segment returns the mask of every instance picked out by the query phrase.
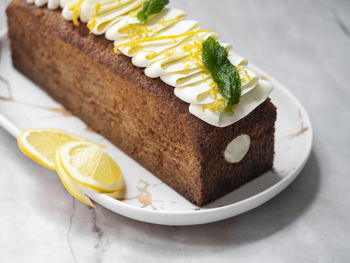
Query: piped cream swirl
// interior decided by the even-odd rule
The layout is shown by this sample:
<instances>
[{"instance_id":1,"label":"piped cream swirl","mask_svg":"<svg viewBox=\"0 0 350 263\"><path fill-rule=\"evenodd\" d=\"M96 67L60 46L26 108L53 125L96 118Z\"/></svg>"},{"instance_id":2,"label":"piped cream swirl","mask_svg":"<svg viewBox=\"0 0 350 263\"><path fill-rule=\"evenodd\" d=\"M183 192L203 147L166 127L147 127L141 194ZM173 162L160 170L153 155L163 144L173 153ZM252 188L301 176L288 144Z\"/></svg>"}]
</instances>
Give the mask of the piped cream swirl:
<instances>
[{"instance_id":1,"label":"piped cream swirl","mask_svg":"<svg viewBox=\"0 0 350 263\"><path fill-rule=\"evenodd\" d=\"M260 79L254 71L249 68L247 60L234 52L229 44L220 43L227 49L231 63L236 66L240 74L242 95L239 103L234 108L233 112L225 110L227 101L220 93L216 84L212 79L211 75L204 67L201 54L202 43L210 36L218 40L218 36L214 32L200 29L199 22L185 19L186 15L183 11L175 8L165 8L157 14L152 16L146 24L142 24L136 17L137 13L142 7L145 0L27 0L27 2L40 6L47 4L50 9L62 8L62 15L67 20L72 20L77 25L78 18L85 23L93 34L100 35L105 34L106 38L114 42L116 51L132 58L132 63L136 66L144 68L147 76L153 78L159 78L169 85L174 87L174 94L179 98L189 104L189 111L202 120L217 127L223 127L233 124L246 116L267 99L272 90L271 82Z\"/></svg>"}]
</instances>

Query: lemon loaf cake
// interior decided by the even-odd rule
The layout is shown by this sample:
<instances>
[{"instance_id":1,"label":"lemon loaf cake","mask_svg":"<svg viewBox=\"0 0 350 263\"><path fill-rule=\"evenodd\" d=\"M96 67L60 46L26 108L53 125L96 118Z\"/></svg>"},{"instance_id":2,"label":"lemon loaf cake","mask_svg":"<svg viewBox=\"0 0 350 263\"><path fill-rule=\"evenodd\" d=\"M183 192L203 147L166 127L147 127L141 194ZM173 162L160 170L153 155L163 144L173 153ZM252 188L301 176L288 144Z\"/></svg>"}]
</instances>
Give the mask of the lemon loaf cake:
<instances>
[{"instance_id":1,"label":"lemon loaf cake","mask_svg":"<svg viewBox=\"0 0 350 263\"><path fill-rule=\"evenodd\" d=\"M200 29L198 22L185 19L185 13L178 9L165 7L168 1L120 0L17 0L7 7L8 35L11 42L12 60L15 67L94 130L101 134L176 191L198 206L202 206L218 198L271 169L274 156L274 138L276 109L268 97L272 89L272 84L250 69L246 60L232 51L231 46L220 42L214 32Z\"/></svg>"}]
</instances>

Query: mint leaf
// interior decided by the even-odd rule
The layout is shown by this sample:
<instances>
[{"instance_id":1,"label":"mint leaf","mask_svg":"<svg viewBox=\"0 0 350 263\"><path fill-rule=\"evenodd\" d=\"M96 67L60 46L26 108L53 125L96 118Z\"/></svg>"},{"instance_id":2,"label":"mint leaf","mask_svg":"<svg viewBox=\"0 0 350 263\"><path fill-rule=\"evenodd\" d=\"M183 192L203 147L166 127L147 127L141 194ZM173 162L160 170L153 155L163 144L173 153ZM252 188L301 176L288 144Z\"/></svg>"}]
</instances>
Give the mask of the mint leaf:
<instances>
[{"instance_id":1,"label":"mint leaf","mask_svg":"<svg viewBox=\"0 0 350 263\"><path fill-rule=\"evenodd\" d=\"M151 15L159 13L164 7L164 6L168 4L170 2L167 0L151 0L146 2L145 2L141 11L139 11L137 15L137 19L142 23L146 23Z\"/></svg>"},{"instance_id":2,"label":"mint leaf","mask_svg":"<svg viewBox=\"0 0 350 263\"><path fill-rule=\"evenodd\" d=\"M228 100L227 108L232 110L232 106L238 103L240 99L241 95L241 81L240 76L236 67L229 61L228 57L228 53L226 49L222 46L216 40L211 37L207 37L209 38L203 42L202 47L202 58L206 69L210 71L214 81L218 84L218 88L223 97Z\"/></svg>"}]
</instances>

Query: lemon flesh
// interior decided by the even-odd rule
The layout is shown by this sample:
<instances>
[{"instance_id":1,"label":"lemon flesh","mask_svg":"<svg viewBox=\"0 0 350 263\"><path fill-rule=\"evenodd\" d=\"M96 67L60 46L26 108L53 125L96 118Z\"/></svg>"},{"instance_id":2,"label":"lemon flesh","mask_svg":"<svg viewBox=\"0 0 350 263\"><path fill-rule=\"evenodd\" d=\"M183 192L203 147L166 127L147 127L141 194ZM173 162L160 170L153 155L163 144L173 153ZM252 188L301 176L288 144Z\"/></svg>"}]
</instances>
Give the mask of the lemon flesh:
<instances>
[{"instance_id":1,"label":"lemon flesh","mask_svg":"<svg viewBox=\"0 0 350 263\"><path fill-rule=\"evenodd\" d=\"M113 160L109 155L101 150L102 149L95 144L87 142L69 142L58 148L58 156L63 168L72 179L81 184L100 192L111 193L123 189L125 185L120 167Z\"/></svg>"},{"instance_id":2,"label":"lemon flesh","mask_svg":"<svg viewBox=\"0 0 350 263\"><path fill-rule=\"evenodd\" d=\"M23 131L19 136L17 140L20 150L28 157L47 168L55 171L55 155L57 148L64 144L68 142L85 140L84 138L71 134L62 130L50 128L40 128L36 129L31 129Z\"/></svg>"},{"instance_id":3,"label":"lemon flesh","mask_svg":"<svg viewBox=\"0 0 350 263\"><path fill-rule=\"evenodd\" d=\"M56 152L55 157L55 161L56 171L62 183L68 192L74 197L85 204L92 207L95 207L88 197L86 196L85 196L78 183L73 180L65 171L61 164L61 161L60 161L58 152Z\"/></svg>"}]
</instances>

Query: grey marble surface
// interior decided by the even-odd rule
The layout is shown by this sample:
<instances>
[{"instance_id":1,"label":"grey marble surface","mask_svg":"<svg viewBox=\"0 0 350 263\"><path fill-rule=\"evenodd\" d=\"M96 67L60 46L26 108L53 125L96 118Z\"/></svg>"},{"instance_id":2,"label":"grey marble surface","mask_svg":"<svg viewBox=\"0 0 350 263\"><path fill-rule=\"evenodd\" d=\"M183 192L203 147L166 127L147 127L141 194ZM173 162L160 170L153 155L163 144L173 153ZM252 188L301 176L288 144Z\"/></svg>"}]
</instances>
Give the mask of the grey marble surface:
<instances>
[{"instance_id":1,"label":"grey marble surface","mask_svg":"<svg viewBox=\"0 0 350 263\"><path fill-rule=\"evenodd\" d=\"M21 154L14 139L0 128L0 197L2 204L0 215L0 254L2 262L162 262L254 262L350 262L350 87L349 83L350 67L350 1L312 0L308 1L254 0L239 1L235 0L178 0L171 3L189 12L189 17L202 21L203 28L215 30L224 41L231 42L240 53L286 85L304 105L310 115L314 128L314 144L310 160L295 182L285 191L269 202L250 212L224 221L206 225L187 227L170 227L147 224L131 220L113 213L99 206L93 211L64 194L64 189L53 173L35 164ZM8 0L1 0L0 29L4 28L4 8ZM58 200L50 195L51 191L62 192L63 197Z\"/></svg>"}]
</instances>

